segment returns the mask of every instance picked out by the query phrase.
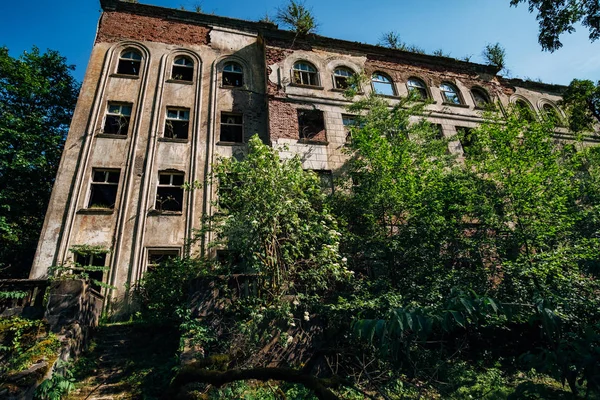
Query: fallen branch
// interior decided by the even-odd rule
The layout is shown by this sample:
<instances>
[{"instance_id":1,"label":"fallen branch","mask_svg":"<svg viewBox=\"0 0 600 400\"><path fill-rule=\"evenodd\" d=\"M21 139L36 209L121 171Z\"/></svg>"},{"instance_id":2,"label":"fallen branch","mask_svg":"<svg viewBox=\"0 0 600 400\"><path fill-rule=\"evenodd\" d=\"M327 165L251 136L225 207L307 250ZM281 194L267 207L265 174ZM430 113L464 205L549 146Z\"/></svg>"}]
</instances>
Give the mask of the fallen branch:
<instances>
[{"instance_id":1,"label":"fallen branch","mask_svg":"<svg viewBox=\"0 0 600 400\"><path fill-rule=\"evenodd\" d=\"M267 381L271 380L302 384L307 388L313 391L317 398L321 400L340 400L338 396L332 392L329 388L339 387L342 383L340 379L336 377L329 379L318 378L312 375L306 374L294 369L282 368L257 368L241 370L242 369L234 369L223 371L219 371L204 369L202 364L198 363L193 363L182 368L172 383L172 388L176 390L190 383L205 383L210 384L216 387L220 387L228 383L244 380L254 380Z\"/></svg>"}]
</instances>

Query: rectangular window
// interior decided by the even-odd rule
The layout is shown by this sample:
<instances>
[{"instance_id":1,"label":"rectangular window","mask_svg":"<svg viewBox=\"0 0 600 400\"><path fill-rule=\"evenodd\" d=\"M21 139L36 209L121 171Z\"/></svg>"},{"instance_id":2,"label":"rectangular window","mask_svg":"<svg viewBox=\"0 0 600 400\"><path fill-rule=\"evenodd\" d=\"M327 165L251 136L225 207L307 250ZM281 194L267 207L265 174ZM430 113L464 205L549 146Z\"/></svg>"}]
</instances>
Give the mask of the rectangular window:
<instances>
[{"instance_id":1,"label":"rectangular window","mask_svg":"<svg viewBox=\"0 0 600 400\"><path fill-rule=\"evenodd\" d=\"M74 261L77 267L86 269L85 273L88 275L91 288L97 292L101 292L101 286L100 284L103 280L106 258L106 254L82 254L76 253Z\"/></svg>"},{"instance_id":2,"label":"rectangular window","mask_svg":"<svg viewBox=\"0 0 600 400\"><path fill-rule=\"evenodd\" d=\"M243 143L243 114L236 114L232 113L222 112L221 115L221 124L220 141L222 142Z\"/></svg>"},{"instance_id":3,"label":"rectangular window","mask_svg":"<svg viewBox=\"0 0 600 400\"><path fill-rule=\"evenodd\" d=\"M189 109L182 109L168 108L166 117L165 126L164 137L174 139L188 139L189 123Z\"/></svg>"},{"instance_id":4,"label":"rectangular window","mask_svg":"<svg viewBox=\"0 0 600 400\"><path fill-rule=\"evenodd\" d=\"M150 271L154 270L163 264L175 258L179 257L180 254L179 249L148 249L146 271Z\"/></svg>"},{"instance_id":5,"label":"rectangular window","mask_svg":"<svg viewBox=\"0 0 600 400\"><path fill-rule=\"evenodd\" d=\"M127 135L129 126L132 108L132 104L109 103L105 120L103 133L107 134L122 135Z\"/></svg>"},{"instance_id":6,"label":"rectangular window","mask_svg":"<svg viewBox=\"0 0 600 400\"><path fill-rule=\"evenodd\" d=\"M329 195L333 194L334 188L334 184L332 171L330 170L315 170L314 172L319 176L320 180L321 187L324 193L328 194Z\"/></svg>"},{"instance_id":7,"label":"rectangular window","mask_svg":"<svg viewBox=\"0 0 600 400\"><path fill-rule=\"evenodd\" d=\"M342 114L342 120L345 132L346 132L346 142L349 142L351 139L351 129L352 127L357 125L357 121L356 116L352 115L344 114Z\"/></svg>"},{"instance_id":8,"label":"rectangular window","mask_svg":"<svg viewBox=\"0 0 600 400\"><path fill-rule=\"evenodd\" d=\"M298 110L299 134L300 139L322 142L327 142L325 127L323 112L318 110Z\"/></svg>"},{"instance_id":9,"label":"rectangular window","mask_svg":"<svg viewBox=\"0 0 600 400\"><path fill-rule=\"evenodd\" d=\"M438 134L437 133L437 137L440 139L443 139L444 137L443 127L442 124L434 124Z\"/></svg>"},{"instance_id":10,"label":"rectangular window","mask_svg":"<svg viewBox=\"0 0 600 400\"><path fill-rule=\"evenodd\" d=\"M473 139L473 128L461 127L455 127L457 134L462 146L464 155L468 156L470 151L472 151Z\"/></svg>"},{"instance_id":11,"label":"rectangular window","mask_svg":"<svg viewBox=\"0 0 600 400\"><path fill-rule=\"evenodd\" d=\"M119 180L120 170L97 169L93 169L92 174L92 180L88 205L88 208L96 208L113 209L115 205Z\"/></svg>"},{"instance_id":12,"label":"rectangular window","mask_svg":"<svg viewBox=\"0 0 600 400\"><path fill-rule=\"evenodd\" d=\"M184 181L184 174L180 172L160 172L157 190L155 209L159 211L170 211L177 212L182 211L183 205L183 195L184 191L183 187Z\"/></svg>"}]
</instances>

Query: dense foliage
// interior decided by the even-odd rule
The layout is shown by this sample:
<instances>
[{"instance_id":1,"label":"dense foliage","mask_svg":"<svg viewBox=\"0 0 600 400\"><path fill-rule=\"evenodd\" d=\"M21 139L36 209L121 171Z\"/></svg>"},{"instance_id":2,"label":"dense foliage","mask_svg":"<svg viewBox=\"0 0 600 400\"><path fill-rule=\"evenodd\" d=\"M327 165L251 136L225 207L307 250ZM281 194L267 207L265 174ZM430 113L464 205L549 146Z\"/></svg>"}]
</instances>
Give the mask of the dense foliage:
<instances>
[{"instance_id":1,"label":"dense foliage","mask_svg":"<svg viewBox=\"0 0 600 400\"><path fill-rule=\"evenodd\" d=\"M589 131L593 131L595 127L600 123L600 81L596 84L589 80L582 80L574 79L570 84L563 95L562 103L565 107L569 115L569 128L574 132Z\"/></svg>"},{"instance_id":2,"label":"dense foliage","mask_svg":"<svg viewBox=\"0 0 600 400\"><path fill-rule=\"evenodd\" d=\"M63 145L75 105L79 86L71 74L74 67L68 65L63 57L53 50L42 54L36 47L17 58L10 57L7 47L0 49L0 189L0 273L4 277L26 277L34 255L50 194L59 163Z\"/></svg>"}]
</instances>

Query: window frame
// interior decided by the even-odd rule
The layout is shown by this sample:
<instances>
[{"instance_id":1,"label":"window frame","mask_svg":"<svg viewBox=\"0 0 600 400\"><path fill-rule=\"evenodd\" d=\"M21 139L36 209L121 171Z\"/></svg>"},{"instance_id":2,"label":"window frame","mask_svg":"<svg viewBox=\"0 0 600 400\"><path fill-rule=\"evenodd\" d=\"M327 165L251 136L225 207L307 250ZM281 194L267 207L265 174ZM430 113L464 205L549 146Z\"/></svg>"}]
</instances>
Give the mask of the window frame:
<instances>
[{"instance_id":1,"label":"window frame","mask_svg":"<svg viewBox=\"0 0 600 400\"><path fill-rule=\"evenodd\" d=\"M397 97L397 93L394 82L390 75L379 71L376 71L371 74L371 86L372 90L376 95L381 96L393 97ZM382 84L388 85L391 89L392 94L379 93L376 88L376 83L381 85ZM383 81L375 80L375 75L386 78L388 82Z\"/></svg>"},{"instance_id":2,"label":"window frame","mask_svg":"<svg viewBox=\"0 0 600 400\"><path fill-rule=\"evenodd\" d=\"M121 170L117 168L99 168L92 168L88 193L89 193L86 203L86 209L110 210L114 210L115 207L118 200L120 177L121 179ZM114 194L110 193L110 197L114 196L113 203L103 207L103 203L94 202L95 194L98 189L103 186L108 187L114 186ZM110 173L116 173L117 177L116 182L110 182ZM95 180L97 173L104 173L104 180Z\"/></svg>"},{"instance_id":3,"label":"window frame","mask_svg":"<svg viewBox=\"0 0 600 400\"><path fill-rule=\"evenodd\" d=\"M313 143L320 144L328 144L326 123L325 122L325 116L323 110L313 109L304 109L300 108L297 109L298 127L298 132L299 142ZM315 120L317 118L312 118L307 114L312 114L310 113L318 114L320 119L318 128L320 127L322 121L322 129L315 132L311 135L307 135L303 132L312 125L317 128L316 124L307 123L305 122L310 122L311 119ZM322 140L317 138L320 132L324 132L324 139ZM304 122L304 129L302 122ZM305 121L308 119L310 121Z\"/></svg>"},{"instance_id":4,"label":"window frame","mask_svg":"<svg viewBox=\"0 0 600 400\"><path fill-rule=\"evenodd\" d=\"M492 107L493 105L491 97L485 89L475 86L477 87L472 87L470 90L471 97L472 97L475 108L480 109L485 109L489 107ZM485 102L483 106L478 103L476 97L475 93L477 93L478 92L485 100Z\"/></svg>"},{"instance_id":5,"label":"window frame","mask_svg":"<svg viewBox=\"0 0 600 400\"><path fill-rule=\"evenodd\" d=\"M345 66L341 65L335 67L333 71L332 77L333 83L333 88L336 90L344 91L350 87L350 84L348 83L348 79L353 77L355 74L354 70ZM339 85L338 79L345 83L343 87ZM338 74L338 71L342 71L349 74L348 75Z\"/></svg>"},{"instance_id":6,"label":"window frame","mask_svg":"<svg viewBox=\"0 0 600 400\"><path fill-rule=\"evenodd\" d=\"M219 143L236 144L244 144L244 113L238 113L231 111L222 111L219 126ZM223 140L223 126L228 127L236 127L240 129L240 132L235 135L239 135L239 141L233 140ZM241 123L235 123L223 122L223 120L226 116L230 116L234 118L241 118Z\"/></svg>"},{"instance_id":7,"label":"window frame","mask_svg":"<svg viewBox=\"0 0 600 400\"><path fill-rule=\"evenodd\" d=\"M554 105L547 101L543 101L541 105L541 111L544 118L547 119L551 118L548 113L546 109L548 108L552 109L552 114L554 114L554 119L555 119L554 123L556 127L560 127L564 126L564 122L562 118L561 114L557 106Z\"/></svg>"},{"instance_id":8,"label":"window frame","mask_svg":"<svg viewBox=\"0 0 600 400\"><path fill-rule=\"evenodd\" d=\"M117 62L116 74L120 76L135 77L139 77L141 72L143 57L140 51L135 48L129 47L122 50L119 55ZM127 56L131 53L137 55L137 59L135 56ZM133 73L129 72L129 69L133 70Z\"/></svg>"},{"instance_id":9,"label":"window frame","mask_svg":"<svg viewBox=\"0 0 600 400\"><path fill-rule=\"evenodd\" d=\"M291 81L293 85L306 87L321 88L321 82L319 70L311 63L307 61L303 60L297 60L293 65L291 71ZM305 65L310 69L304 70L296 67L300 65ZM315 81L311 83L311 79ZM305 80L309 82L307 84Z\"/></svg>"},{"instance_id":10,"label":"window frame","mask_svg":"<svg viewBox=\"0 0 600 400\"><path fill-rule=\"evenodd\" d=\"M460 92L459 88L454 84L450 82L442 82L439 86L440 91L444 105L461 106L465 104ZM458 102L449 101L449 97L445 94L448 92L453 92L455 95ZM448 86L446 87L450 88L455 90L450 91L443 88L443 86Z\"/></svg>"},{"instance_id":11,"label":"window frame","mask_svg":"<svg viewBox=\"0 0 600 400\"><path fill-rule=\"evenodd\" d=\"M516 98L513 104L517 111L520 115L519 116L529 122L535 122L537 118L537 114L532 105L528 101L524 99L519 97L520 98ZM526 114L524 113L526 110Z\"/></svg>"},{"instance_id":12,"label":"window frame","mask_svg":"<svg viewBox=\"0 0 600 400\"><path fill-rule=\"evenodd\" d=\"M102 129L101 133L105 135L109 135L119 137L127 137L129 132L129 128L131 124L131 115L133 111L133 104L124 102L114 101L107 102L106 111L102 125ZM110 125L118 125L118 130L115 132L107 131L107 125L109 122L109 120L114 122ZM111 112L111 107L119 107L119 113ZM129 114L123 114L123 107L129 108ZM118 118L119 123L116 124L116 119ZM121 123L124 119L125 123L121 124ZM122 132L124 126L125 128L124 132Z\"/></svg>"},{"instance_id":13,"label":"window frame","mask_svg":"<svg viewBox=\"0 0 600 400\"><path fill-rule=\"evenodd\" d=\"M144 273L148 272L160 266L160 262L156 264L151 262L151 256L156 254L160 254L164 256L168 255L172 257L181 257L181 247L151 247L146 249L146 255Z\"/></svg>"},{"instance_id":14,"label":"window frame","mask_svg":"<svg viewBox=\"0 0 600 400\"><path fill-rule=\"evenodd\" d=\"M167 107L165 114L165 120L163 134L164 139L172 140L185 141L189 140L190 132L190 109L182 107ZM186 122L187 126L186 130L185 137L176 137L175 134L176 129L172 122ZM180 112L187 113L187 119L175 118L169 118L169 112L176 112L178 116ZM169 125L170 124L172 130L169 137L167 133Z\"/></svg>"},{"instance_id":15,"label":"window frame","mask_svg":"<svg viewBox=\"0 0 600 400\"><path fill-rule=\"evenodd\" d=\"M99 267L103 267L103 270L93 271L87 271L89 279L89 287L94 291L100 294L103 286L94 283L91 279L104 283L104 275L106 267L107 253L91 254L87 254L75 253L73 257L73 262L75 265L84 267L86 266ZM102 265L94 265L94 258L99 258L103 259ZM85 264L77 261L79 257L85 258L89 257L89 261Z\"/></svg>"},{"instance_id":16,"label":"window frame","mask_svg":"<svg viewBox=\"0 0 600 400\"><path fill-rule=\"evenodd\" d=\"M171 68L171 80L181 82L194 82L195 63L189 56L185 55L178 55L174 57L173 62ZM184 64L176 64L180 60L184 60ZM187 74L189 74L189 79L185 79ZM191 65L186 64L185 61L188 61ZM186 72L190 70L192 72Z\"/></svg>"},{"instance_id":17,"label":"window frame","mask_svg":"<svg viewBox=\"0 0 600 400\"><path fill-rule=\"evenodd\" d=\"M180 214L183 212L185 199L183 185L185 185L185 174L183 171L175 170L162 170L158 171L157 180L156 197L155 195L154 209L158 212L168 214ZM177 189L177 195L180 199L180 206L175 209L165 208L164 205L174 200L169 200L168 194L164 201L160 200L160 195L161 189L168 192ZM182 176L182 182L180 186L173 183L173 176ZM169 183L167 184L161 183L161 177L169 175ZM177 198L173 199L177 202Z\"/></svg>"},{"instance_id":18,"label":"window frame","mask_svg":"<svg viewBox=\"0 0 600 400\"><path fill-rule=\"evenodd\" d=\"M420 96L420 101L426 101L430 99L431 97L428 87L425 82L421 79L416 77L409 77L406 84L409 95L410 94L412 90L416 90L417 92ZM423 85L422 87L417 85L418 86L411 85L411 82L415 82L419 83Z\"/></svg>"},{"instance_id":19,"label":"window frame","mask_svg":"<svg viewBox=\"0 0 600 400\"><path fill-rule=\"evenodd\" d=\"M244 68L239 62L230 60L223 63L223 67L221 73L222 74L221 79L221 83L222 87L227 88L239 88L244 87L245 83L245 77ZM224 82L228 76L235 76L237 75L241 76L239 84L234 84ZM241 71L228 71L225 69L229 66L235 67L236 65Z\"/></svg>"}]
</instances>

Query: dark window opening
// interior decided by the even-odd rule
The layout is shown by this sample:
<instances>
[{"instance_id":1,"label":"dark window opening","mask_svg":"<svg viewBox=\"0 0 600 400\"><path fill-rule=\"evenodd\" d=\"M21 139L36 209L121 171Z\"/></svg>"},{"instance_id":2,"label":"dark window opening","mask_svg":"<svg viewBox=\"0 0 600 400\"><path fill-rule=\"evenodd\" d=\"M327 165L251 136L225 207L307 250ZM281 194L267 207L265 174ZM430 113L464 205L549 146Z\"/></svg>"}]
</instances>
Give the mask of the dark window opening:
<instances>
[{"instance_id":1,"label":"dark window opening","mask_svg":"<svg viewBox=\"0 0 600 400\"><path fill-rule=\"evenodd\" d=\"M515 104L516 109L519 116L519 117L528 122L533 122L535 119L533 112L531 108L525 101L521 100L517 100Z\"/></svg>"},{"instance_id":2,"label":"dark window opening","mask_svg":"<svg viewBox=\"0 0 600 400\"><path fill-rule=\"evenodd\" d=\"M325 142L326 138L325 126L323 112L318 110L298 110L299 134L300 139L311 140Z\"/></svg>"},{"instance_id":3,"label":"dark window opening","mask_svg":"<svg viewBox=\"0 0 600 400\"><path fill-rule=\"evenodd\" d=\"M242 114L238 114L228 113L223 112L221 115L221 124L220 141L222 142L243 143L243 118Z\"/></svg>"},{"instance_id":4,"label":"dark window opening","mask_svg":"<svg viewBox=\"0 0 600 400\"><path fill-rule=\"evenodd\" d=\"M471 91L476 107L481 108L486 108L491 103L489 98L486 93L482 90L477 88L473 88Z\"/></svg>"},{"instance_id":5,"label":"dark window opening","mask_svg":"<svg viewBox=\"0 0 600 400\"><path fill-rule=\"evenodd\" d=\"M131 50L125 50L121 55L119 59L117 71L118 74L131 75L135 76L139 75L141 63L141 55L137 51Z\"/></svg>"},{"instance_id":6,"label":"dark window opening","mask_svg":"<svg viewBox=\"0 0 600 400\"><path fill-rule=\"evenodd\" d=\"M180 212L183 208L183 197L184 191L183 187L184 181L184 175L181 173L175 173L161 172L159 175L155 207L159 211L167 211Z\"/></svg>"},{"instance_id":7,"label":"dark window opening","mask_svg":"<svg viewBox=\"0 0 600 400\"><path fill-rule=\"evenodd\" d=\"M314 172L317 174L320 180L321 190L322 188L323 192L329 195L333 194L334 190L334 184L332 171L328 170L315 170Z\"/></svg>"},{"instance_id":8,"label":"dark window opening","mask_svg":"<svg viewBox=\"0 0 600 400\"><path fill-rule=\"evenodd\" d=\"M467 156L472 155L473 151L473 146L475 142L474 132L473 128L463 127L456 127L456 131L462 147L464 155Z\"/></svg>"},{"instance_id":9,"label":"dark window opening","mask_svg":"<svg viewBox=\"0 0 600 400\"><path fill-rule=\"evenodd\" d=\"M109 103L104 125L103 132L106 134L127 135L129 126L132 107L131 105Z\"/></svg>"},{"instance_id":10,"label":"dark window opening","mask_svg":"<svg viewBox=\"0 0 600 400\"><path fill-rule=\"evenodd\" d=\"M146 271L152 271L178 257L179 257L179 250L148 250L147 266Z\"/></svg>"},{"instance_id":11,"label":"dark window opening","mask_svg":"<svg viewBox=\"0 0 600 400\"><path fill-rule=\"evenodd\" d=\"M319 86L319 82L318 75L316 68L309 64L305 62L297 62L293 68L293 82L296 84L310 86Z\"/></svg>"},{"instance_id":12,"label":"dark window opening","mask_svg":"<svg viewBox=\"0 0 600 400\"><path fill-rule=\"evenodd\" d=\"M193 79L194 67L194 63L187 57L181 56L176 58L175 58L172 69L172 79L176 80L187 81L192 81Z\"/></svg>"},{"instance_id":13,"label":"dark window opening","mask_svg":"<svg viewBox=\"0 0 600 400\"><path fill-rule=\"evenodd\" d=\"M436 135L438 139L443 139L444 137L443 127L442 124L435 124L435 128L437 132L437 135Z\"/></svg>"},{"instance_id":14,"label":"dark window opening","mask_svg":"<svg viewBox=\"0 0 600 400\"><path fill-rule=\"evenodd\" d=\"M85 270L85 274L87 274L89 283L93 291L100 292L102 287L101 284L103 281L106 259L106 254L80 254L76 253L74 261L77 268L81 268Z\"/></svg>"},{"instance_id":15,"label":"dark window opening","mask_svg":"<svg viewBox=\"0 0 600 400\"><path fill-rule=\"evenodd\" d=\"M174 139L187 139L189 130L189 110L185 109L167 109L167 115L165 124L165 128L164 137Z\"/></svg>"},{"instance_id":16,"label":"dark window opening","mask_svg":"<svg viewBox=\"0 0 600 400\"><path fill-rule=\"evenodd\" d=\"M120 171L118 170L107 170L93 169L90 198L89 199L88 208L100 208L113 209L115 205Z\"/></svg>"},{"instance_id":17,"label":"dark window opening","mask_svg":"<svg viewBox=\"0 0 600 400\"><path fill-rule=\"evenodd\" d=\"M555 107L547 103L543 105L543 110L546 118L552 122L556 125L561 125L561 120L558 112Z\"/></svg>"},{"instance_id":18,"label":"dark window opening","mask_svg":"<svg viewBox=\"0 0 600 400\"><path fill-rule=\"evenodd\" d=\"M239 87L243 86L243 71L242 67L238 64L233 62L227 62L224 66L223 71L222 82L223 86Z\"/></svg>"}]
</instances>

